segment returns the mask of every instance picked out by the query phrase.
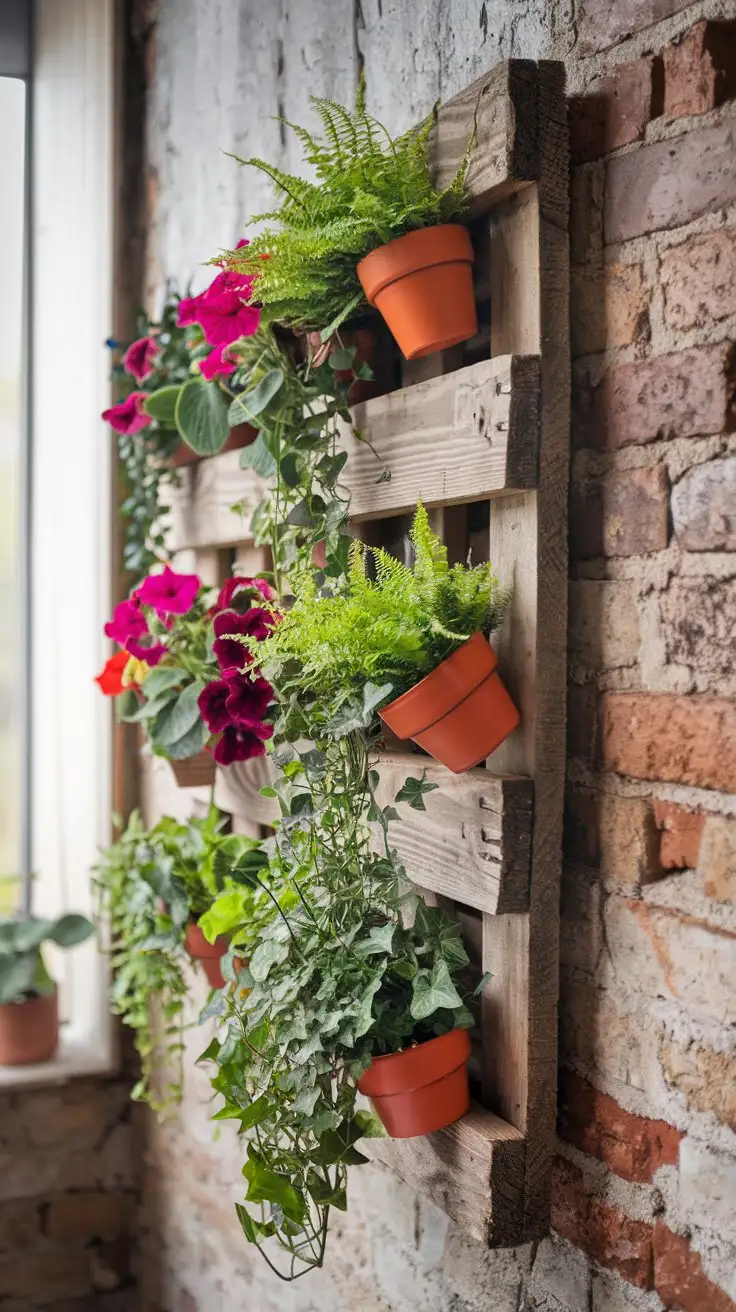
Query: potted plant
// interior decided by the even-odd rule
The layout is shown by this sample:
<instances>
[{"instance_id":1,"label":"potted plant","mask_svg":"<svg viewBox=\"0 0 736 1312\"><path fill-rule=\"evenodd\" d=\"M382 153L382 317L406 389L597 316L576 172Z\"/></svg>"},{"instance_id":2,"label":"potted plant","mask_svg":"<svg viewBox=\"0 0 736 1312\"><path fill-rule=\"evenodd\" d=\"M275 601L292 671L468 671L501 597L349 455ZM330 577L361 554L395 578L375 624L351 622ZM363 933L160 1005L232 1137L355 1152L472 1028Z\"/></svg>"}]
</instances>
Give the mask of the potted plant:
<instances>
[{"instance_id":1,"label":"potted plant","mask_svg":"<svg viewBox=\"0 0 736 1312\"><path fill-rule=\"evenodd\" d=\"M432 532L425 508L418 506L411 533L415 563L409 568L383 551L353 543L350 569L344 586L331 594L318 590L311 578L305 578L293 605L261 645L258 660L267 678L278 687L280 698L293 697L287 714L306 736L320 735L320 718L327 712L345 718L348 700L365 694L386 725L402 739L410 738L454 772L466 771L492 753L519 722L519 714L498 674L496 657L487 637L501 622L508 598L489 564L448 566L446 549ZM375 564L375 578L366 573L366 560L371 556Z\"/></svg>"},{"instance_id":2,"label":"potted plant","mask_svg":"<svg viewBox=\"0 0 736 1312\"><path fill-rule=\"evenodd\" d=\"M255 680L244 670L250 659L244 646L230 638L231 631L257 638L269 632L276 615L271 588L263 580L233 577L219 590L203 586L198 576L175 573L167 565L161 573L149 575L127 600L118 604L104 632L123 649L110 659L96 680L103 692L120 698L118 710L120 720L143 724L152 751L167 758L181 773L177 776L180 784L214 783L215 764L226 765L263 754L272 729L266 718L272 691L264 679Z\"/></svg>"},{"instance_id":3,"label":"potted plant","mask_svg":"<svg viewBox=\"0 0 736 1312\"><path fill-rule=\"evenodd\" d=\"M457 222L467 203L466 181L470 144L450 185L439 191L432 182L427 142L434 123L433 113L417 128L393 140L383 126L366 113L362 82L354 113L326 99L312 99L323 129L322 139L296 127L307 163L317 179L312 182L290 175L260 159L238 161L266 172L284 198L278 209L258 217L278 221L279 227L267 227L248 245L225 254L226 268L254 278L252 297L271 321L306 330L320 330L324 341L368 303L382 314L407 359L429 354L470 338L478 331L472 279L473 248L466 228Z\"/></svg>"},{"instance_id":4,"label":"potted plant","mask_svg":"<svg viewBox=\"0 0 736 1312\"><path fill-rule=\"evenodd\" d=\"M49 974L43 959L42 946L46 941L66 949L82 943L94 932L92 923L82 915L69 913L52 920L28 916L0 920L0 1066L18 1066L51 1060L57 1051L59 1036L58 996L56 984Z\"/></svg>"},{"instance_id":5,"label":"potted plant","mask_svg":"<svg viewBox=\"0 0 736 1312\"><path fill-rule=\"evenodd\" d=\"M119 839L101 853L93 873L99 918L107 927L107 943L113 971L111 999L113 1009L132 1030L141 1065L141 1076L131 1096L147 1101L155 1110L165 1114L180 1098L182 1083L181 1065L183 1013L187 990L185 966L187 958L201 962L211 988L223 987L220 963L230 944L225 935L212 946L203 938L197 922L207 912L219 892L227 890L227 868L255 844L253 839L223 833L224 818L214 806L205 819L191 819L184 824L165 816L147 832L138 813L133 812Z\"/></svg>"}]
</instances>

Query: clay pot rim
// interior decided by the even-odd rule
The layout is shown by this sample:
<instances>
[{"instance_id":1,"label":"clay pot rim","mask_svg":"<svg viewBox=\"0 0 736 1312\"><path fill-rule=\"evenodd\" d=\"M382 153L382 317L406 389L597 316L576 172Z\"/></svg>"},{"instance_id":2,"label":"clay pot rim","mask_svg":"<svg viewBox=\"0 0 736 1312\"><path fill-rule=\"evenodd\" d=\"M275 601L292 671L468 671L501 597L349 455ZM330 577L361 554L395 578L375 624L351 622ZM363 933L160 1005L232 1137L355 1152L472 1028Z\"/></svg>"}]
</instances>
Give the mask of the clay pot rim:
<instances>
[{"instance_id":1,"label":"clay pot rim","mask_svg":"<svg viewBox=\"0 0 736 1312\"><path fill-rule=\"evenodd\" d=\"M446 1033L395 1053L375 1057L369 1067L359 1076L358 1087L361 1093L375 1099L406 1096L441 1082L466 1064L471 1053L471 1044L467 1028L457 1026Z\"/></svg>"},{"instance_id":2,"label":"clay pot rim","mask_svg":"<svg viewBox=\"0 0 736 1312\"><path fill-rule=\"evenodd\" d=\"M357 270L366 298L371 306L388 285L428 267L465 262L473 263L474 253L467 227L458 223L431 225L410 231L373 250L358 263Z\"/></svg>"},{"instance_id":3,"label":"clay pot rim","mask_svg":"<svg viewBox=\"0 0 736 1312\"><path fill-rule=\"evenodd\" d=\"M12 1001L4 1003L0 1003L0 1010L6 1009L27 1007L36 1004L48 1004L58 999L58 986L55 984L53 991L49 993L39 993L35 992L26 996L19 1001Z\"/></svg>"},{"instance_id":4,"label":"clay pot rim","mask_svg":"<svg viewBox=\"0 0 736 1312\"><path fill-rule=\"evenodd\" d=\"M454 662L458 664L461 653L467 654L470 648L482 655L484 667L483 673L456 699L427 722L423 722L399 734L402 738L425 732L443 719L466 700L496 672L498 661L497 656L489 641L482 632L477 631L416 684L384 707L378 714L394 732L398 732L391 723L390 718L397 714L410 714L414 702L422 702L427 694L431 695L445 683L448 667Z\"/></svg>"},{"instance_id":5,"label":"clay pot rim","mask_svg":"<svg viewBox=\"0 0 736 1312\"><path fill-rule=\"evenodd\" d=\"M230 941L228 935L218 935L213 945L206 940L196 918L192 917L188 922L185 940L185 944L190 956L196 960L205 960L218 959L228 951ZM196 949L192 941L192 937L196 940ZM196 931L193 937L190 931Z\"/></svg>"}]
</instances>

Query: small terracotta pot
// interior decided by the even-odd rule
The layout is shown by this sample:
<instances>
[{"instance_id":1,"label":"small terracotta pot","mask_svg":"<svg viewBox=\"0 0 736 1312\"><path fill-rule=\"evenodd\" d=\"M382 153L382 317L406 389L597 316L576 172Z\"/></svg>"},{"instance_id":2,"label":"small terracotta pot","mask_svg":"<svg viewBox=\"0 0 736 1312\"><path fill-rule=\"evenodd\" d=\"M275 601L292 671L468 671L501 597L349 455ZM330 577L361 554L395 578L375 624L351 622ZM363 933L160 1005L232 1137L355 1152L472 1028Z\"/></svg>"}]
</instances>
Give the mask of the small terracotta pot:
<instances>
[{"instance_id":1,"label":"small terracotta pot","mask_svg":"<svg viewBox=\"0 0 736 1312\"><path fill-rule=\"evenodd\" d=\"M457 1028L444 1035L398 1053L376 1058L360 1077L358 1083L360 1092L371 1098L375 1110L390 1136L394 1138L410 1138L440 1130L460 1119L469 1110L470 1102L467 1067L471 1046L467 1030Z\"/></svg>"},{"instance_id":2,"label":"small terracotta pot","mask_svg":"<svg viewBox=\"0 0 736 1312\"><path fill-rule=\"evenodd\" d=\"M323 363L334 350L356 348L352 368L347 370L335 370L335 380L346 384L363 364L368 364L375 376L371 379L355 379L348 390L348 401L350 405L355 405L379 394L381 388L377 376L379 369L379 343L375 328L367 326L352 328L341 328L338 335L331 337L327 343L322 343L320 331L311 331L306 334L308 350L315 365Z\"/></svg>"},{"instance_id":3,"label":"small terracotta pot","mask_svg":"<svg viewBox=\"0 0 736 1312\"><path fill-rule=\"evenodd\" d=\"M49 1061L55 1056L58 1046L59 1035L58 996L56 992L52 995L32 997L23 1002L0 1005L0 1066L17 1066Z\"/></svg>"},{"instance_id":4,"label":"small terracotta pot","mask_svg":"<svg viewBox=\"0 0 736 1312\"><path fill-rule=\"evenodd\" d=\"M219 989L223 988L225 983L220 966L220 959L228 951L229 940L226 935L218 936L213 945L208 942L198 924L190 921L186 931L185 946L193 960L201 961L207 979L211 987Z\"/></svg>"},{"instance_id":5,"label":"small terracotta pot","mask_svg":"<svg viewBox=\"0 0 736 1312\"><path fill-rule=\"evenodd\" d=\"M170 764L175 775L176 781L179 787L199 787L211 785L215 780L216 766L212 753L203 748L199 753L191 757L179 760L170 760Z\"/></svg>"},{"instance_id":6,"label":"small terracotta pot","mask_svg":"<svg viewBox=\"0 0 736 1312\"><path fill-rule=\"evenodd\" d=\"M357 273L369 303L379 310L407 360L429 355L471 338L477 333L477 320L472 277L473 248L467 231L462 225L434 226L411 232L373 251L358 264Z\"/></svg>"},{"instance_id":7,"label":"small terracotta pot","mask_svg":"<svg viewBox=\"0 0 736 1312\"><path fill-rule=\"evenodd\" d=\"M247 423L241 423L232 428L225 443L218 454L233 450L241 449L253 443L258 434L258 430L253 426ZM175 467L183 467L196 463L206 458L193 451L183 440L175 451L170 460Z\"/></svg>"},{"instance_id":8,"label":"small terracotta pot","mask_svg":"<svg viewBox=\"0 0 736 1312\"><path fill-rule=\"evenodd\" d=\"M492 753L520 722L520 715L498 674L496 654L482 633L476 633L433 671L412 688L380 711L381 720L401 739L411 739L456 774L470 769Z\"/></svg>"}]
</instances>

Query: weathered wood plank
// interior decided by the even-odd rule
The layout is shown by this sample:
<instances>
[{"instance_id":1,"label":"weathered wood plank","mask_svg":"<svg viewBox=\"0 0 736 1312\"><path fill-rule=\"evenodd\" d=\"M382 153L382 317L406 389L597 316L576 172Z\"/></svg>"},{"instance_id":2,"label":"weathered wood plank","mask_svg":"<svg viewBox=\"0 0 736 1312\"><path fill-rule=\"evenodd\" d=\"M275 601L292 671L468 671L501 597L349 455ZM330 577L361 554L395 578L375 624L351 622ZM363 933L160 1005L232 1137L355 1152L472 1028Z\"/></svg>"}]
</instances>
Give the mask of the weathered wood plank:
<instances>
[{"instance_id":1,"label":"weathered wood plank","mask_svg":"<svg viewBox=\"0 0 736 1312\"><path fill-rule=\"evenodd\" d=\"M538 66L531 61L511 60L497 65L440 108L431 144L435 180L439 186L447 186L452 179L474 130L475 134L467 177L471 200L470 215L482 212L517 188L517 184L537 179L539 170L538 127L537 116Z\"/></svg>"},{"instance_id":2,"label":"weathered wood plank","mask_svg":"<svg viewBox=\"0 0 736 1312\"><path fill-rule=\"evenodd\" d=\"M166 489L169 529L166 541L172 550L232 546L250 539L250 517L264 495L267 484L251 471L242 470L239 465L240 451L231 451L182 469L179 488ZM242 508L236 512L232 508L237 502Z\"/></svg>"},{"instance_id":3,"label":"weathered wood plank","mask_svg":"<svg viewBox=\"0 0 736 1312\"><path fill-rule=\"evenodd\" d=\"M476 364L376 398L353 408L354 426L366 435L371 447L345 432L342 442L349 455L344 481L351 493L351 517L358 521L411 510L421 496L427 505L445 505L535 485L537 472L538 396L538 359L533 356L508 356ZM383 468L390 472L389 481L378 481Z\"/></svg>"},{"instance_id":4,"label":"weathered wood plank","mask_svg":"<svg viewBox=\"0 0 736 1312\"><path fill-rule=\"evenodd\" d=\"M402 803L397 804L400 819L391 823L388 831L390 847L396 848L410 879L421 887L490 914L526 911L528 904L533 787L531 779L497 776L482 768L455 776L429 757L389 752L378 763L380 778L378 797L382 805L391 804L407 776L420 777L425 769L427 781L438 787L424 796L426 811L417 811Z\"/></svg>"},{"instance_id":5,"label":"weathered wood plank","mask_svg":"<svg viewBox=\"0 0 736 1312\"><path fill-rule=\"evenodd\" d=\"M428 1197L477 1240L493 1246L509 1246L520 1242L522 1237L522 1209L525 1147L523 1137L513 1126L480 1107L474 1106L466 1116L446 1129L423 1137L402 1140L380 1139L361 1140L360 1147L370 1158L391 1168L409 1185Z\"/></svg>"}]
</instances>

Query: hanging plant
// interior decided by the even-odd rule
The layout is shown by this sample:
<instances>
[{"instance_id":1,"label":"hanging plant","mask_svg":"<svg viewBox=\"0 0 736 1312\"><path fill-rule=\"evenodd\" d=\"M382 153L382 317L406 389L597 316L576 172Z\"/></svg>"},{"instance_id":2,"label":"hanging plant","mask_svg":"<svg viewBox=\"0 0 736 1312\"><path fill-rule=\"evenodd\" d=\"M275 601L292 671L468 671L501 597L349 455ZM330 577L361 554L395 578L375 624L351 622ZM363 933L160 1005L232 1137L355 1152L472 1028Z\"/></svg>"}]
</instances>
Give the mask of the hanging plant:
<instances>
[{"instance_id":1,"label":"hanging plant","mask_svg":"<svg viewBox=\"0 0 736 1312\"><path fill-rule=\"evenodd\" d=\"M298 136L314 181L306 181L257 158L237 161L267 173L283 198L279 208L257 217L261 220L278 220L278 227L267 227L247 246L225 253L226 268L254 278L253 296L270 321L303 329L319 329L326 341L339 326L372 304L382 313L407 358L428 354L472 337L477 330L472 278L473 249L466 229L451 221L463 213L467 202L466 180L471 142L450 185L438 190L432 181L428 148L434 113L416 128L395 139L366 111L362 81L353 113L330 100L311 98L322 125L322 138L287 122Z\"/></svg>"}]
</instances>

